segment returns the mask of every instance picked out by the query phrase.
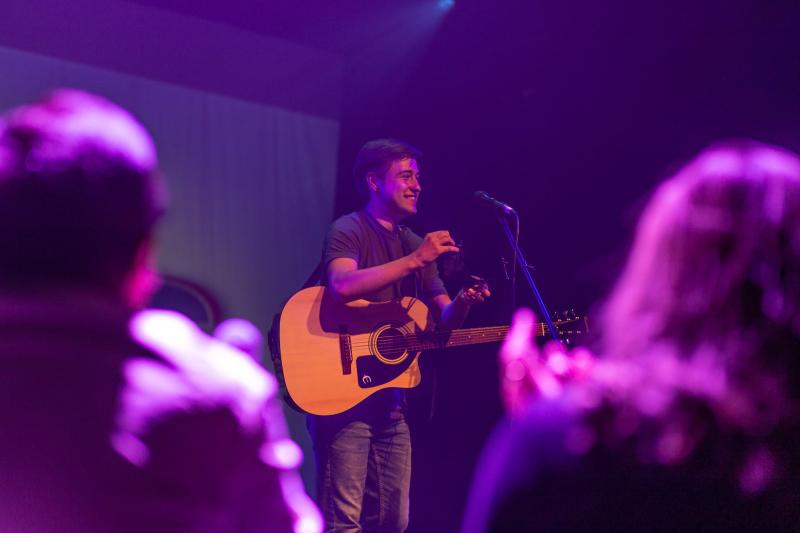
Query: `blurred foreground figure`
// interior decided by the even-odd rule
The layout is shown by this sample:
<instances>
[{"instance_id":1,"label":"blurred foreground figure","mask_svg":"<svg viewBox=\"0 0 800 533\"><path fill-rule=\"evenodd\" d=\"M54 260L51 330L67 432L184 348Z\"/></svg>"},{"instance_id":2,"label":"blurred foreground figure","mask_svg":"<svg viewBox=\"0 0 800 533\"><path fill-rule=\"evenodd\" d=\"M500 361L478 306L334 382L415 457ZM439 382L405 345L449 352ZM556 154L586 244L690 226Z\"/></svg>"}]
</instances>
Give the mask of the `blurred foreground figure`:
<instances>
[{"instance_id":1,"label":"blurred foreground figure","mask_svg":"<svg viewBox=\"0 0 800 533\"><path fill-rule=\"evenodd\" d=\"M164 208L164 193L151 138L127 112L104 100L78 91L59 91L40 102L11 112L0 121L0 530L27 532L180 532L315 531L321 528L317 512L293 477L300 451L285 435L282 417L275 400L276 382L245 354L203 333L180 314L160 311L139 311L157 284L152 234Z\"/></svg>"},{"instance_id":2,"label":"blurred foreground figure","mask_svg":"<svg viewBox=\"0 0 800 533\"><path fill-rule=\"evenodd\" d=\"M558 368L581 367L582 379L570 380L570 372L555 373L547 363L554 354L541 354L530 339L532 312L520 311L501 355L502 389L511 417L490 440L475 479L464 531L668 531L800 530L800 159L792 152L743 140L711 146L658 189L642 217L627 267L603 312L600 357L588 366L585 353Z\"/></svg>"}]
</instances>

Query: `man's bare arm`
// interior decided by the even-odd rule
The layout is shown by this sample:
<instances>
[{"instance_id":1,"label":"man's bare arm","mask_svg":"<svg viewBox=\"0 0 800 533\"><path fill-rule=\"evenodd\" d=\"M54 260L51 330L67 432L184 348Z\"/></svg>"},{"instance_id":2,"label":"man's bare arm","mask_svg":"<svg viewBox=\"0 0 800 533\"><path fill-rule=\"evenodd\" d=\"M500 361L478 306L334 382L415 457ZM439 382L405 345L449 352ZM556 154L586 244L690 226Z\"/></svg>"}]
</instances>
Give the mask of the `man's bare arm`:
<instances>
[{"instance_id":1,"label":"man's bare arm","mask_svg":"<svg viewBox=\"0 0 800 533\"><path fill-rule=\"evenodd\" d=\"M418 248L413 252L406 256L382 265L358 270L356 261L350 258L336 258L329 263L327 271L329 288L338 299L348 301L368 296L398 281L433 262L444 252L459 252L447 230L428 233Z\"/></svg>"}]
</instances>

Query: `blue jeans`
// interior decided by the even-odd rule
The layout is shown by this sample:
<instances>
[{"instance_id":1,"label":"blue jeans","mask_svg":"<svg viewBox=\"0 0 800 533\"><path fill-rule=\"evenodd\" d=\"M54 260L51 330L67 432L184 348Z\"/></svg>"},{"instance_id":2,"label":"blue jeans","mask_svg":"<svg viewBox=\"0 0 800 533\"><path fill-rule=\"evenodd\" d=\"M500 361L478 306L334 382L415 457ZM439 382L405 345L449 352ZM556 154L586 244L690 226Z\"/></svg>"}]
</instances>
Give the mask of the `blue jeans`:
<instances>
[{"instance_id":1,"label":"blue jeans","mask_svg":"<svg viewBox=\"0 0 800 533\"><path fill-rule=\"evenodd\" d=\"M346 532L357 531L388 533L405 531L408 525L411 463L411 445L409 429L403 416L377 418L355 417L345 414L326 417L309 416L308 423L315 451L319 505L326 523L326 532Z\"/></svg>"}]
</instances>

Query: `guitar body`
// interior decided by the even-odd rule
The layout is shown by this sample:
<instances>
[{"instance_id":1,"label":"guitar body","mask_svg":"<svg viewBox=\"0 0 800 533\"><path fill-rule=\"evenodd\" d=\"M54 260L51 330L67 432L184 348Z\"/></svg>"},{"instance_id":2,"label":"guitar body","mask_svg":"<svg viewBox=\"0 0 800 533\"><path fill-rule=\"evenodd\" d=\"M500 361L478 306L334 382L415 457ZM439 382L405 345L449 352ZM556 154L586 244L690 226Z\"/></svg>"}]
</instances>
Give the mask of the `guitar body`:
<instances>
[{"instance_id":1,"label":"guitar body","mask_svg":"<svg viewBox=\"0 0 800 533\"><path fill-rule=\"evenodd\" d=\"M387 388L411 388L417 386L421 380L418 358L420 352L405 348L402 339L407 336L427 331L432 323L428 307L418 299L406 297L401 300L375 303L360 299L346 304L338 302L322 287L311 287L298 292L286 304L281 314L279 327L280 373L287 393L292 403L301 410L315 415L331 415L344 412L378 391Z\"/></svg>"},{"instance_id":2,"label":"guitar body","mask_svg":"<svg viewBox=\"0 0 800 533\"><path fill-rule=\"evenodd\" d=\"M312 287L300 291L290 298L271 330L269 339L274 365L287 402L298 410L317 415L334 415L348 410L378 391L388 388L408 389L417 386L422 379L418 359L422 349L437 349L502 341L508 331L508 326L494 326L434 332L429 311L425 304L416 298L406 297L399 300L375 303L362 300L345 303L338 302L322 287ZM566 317L553 323L555 335L568 338L586 331L589 327L584 318ZM534 336L551 336L549 324L539 323L532 330Z\"/></svg>"}]
</instances>

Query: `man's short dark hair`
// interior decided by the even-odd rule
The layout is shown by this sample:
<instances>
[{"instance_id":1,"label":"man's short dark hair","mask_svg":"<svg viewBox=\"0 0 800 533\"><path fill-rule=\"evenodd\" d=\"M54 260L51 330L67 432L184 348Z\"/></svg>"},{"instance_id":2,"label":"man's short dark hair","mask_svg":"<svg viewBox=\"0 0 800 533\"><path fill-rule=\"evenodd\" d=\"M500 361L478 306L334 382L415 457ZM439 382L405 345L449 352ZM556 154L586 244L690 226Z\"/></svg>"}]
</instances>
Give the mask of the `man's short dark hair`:
<instances>
[{"instance_id":1,"label":"man's short dark hair","mask_svg":"<svg viewBox=\"0 0 800 533\"><path fill-rule=\"evenodd\" d=\"M387 138L369 141L362 147L356 157L353 174L356 189L363 198L367 198L369 193L366 182L366 177L370 172L382 177L388 170L392 162L405 159L419 159L422 154L418 149L407 143L396 139Z\"/></svg>"},{"instance_id":2,"label":"man's short dark hair","mask_svg":"<svg viewBox=\"0 0 800 533\"><path fill-rule=\"evenodd\" d=\"M138 247L151 235L156 222L164 211L165 193L158 171L154 145L145 129L126 111L102 98L74 90L58 90L36 103L13 110L0 120L0 284L6 287L60 285L89 285L107 289L117 289L133 264Z\"/></svg>"}]
</instances>

